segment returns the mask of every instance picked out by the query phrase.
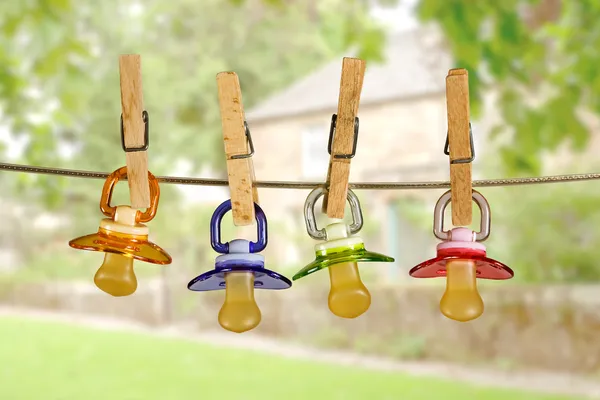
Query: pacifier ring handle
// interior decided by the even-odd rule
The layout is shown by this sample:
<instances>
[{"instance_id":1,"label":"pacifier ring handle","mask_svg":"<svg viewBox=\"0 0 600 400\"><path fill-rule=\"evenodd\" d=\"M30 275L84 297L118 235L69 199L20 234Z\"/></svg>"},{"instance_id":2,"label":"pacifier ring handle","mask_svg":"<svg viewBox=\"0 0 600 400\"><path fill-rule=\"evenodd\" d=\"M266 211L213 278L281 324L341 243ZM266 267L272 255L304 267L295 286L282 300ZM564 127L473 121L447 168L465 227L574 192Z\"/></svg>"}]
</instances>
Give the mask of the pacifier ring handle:
<instances>
[{"instance_id":1,"label":"pacifier ring handle","mask_svg":"<svg viewBox=\"0 0 600 400\"><path fill-rule=\"evenodd\" d=\"M489 204L483 195L473 189L472 194L472 199L478 206L481 213L480 228L479 232L475 232L475 241L480 242L484 241L490 236L491 218L491 213ZM443 231L445 209L451 202L451 191L449 190L442 195L437 202L434 211L434 215L433 232L436 237L441 240L450 240L450 231Z\"/></svg>"},{"instance_id":2,"label":"pacifier ring handle","mask_svg":"<svg viewBox=\"0 0 600 400\"><path fill-rule=\"evenodd\" d=\"M211 245L216 252L223 254L229 254L229 242L222 243L221 238L221 223L224 215L232 209L231 199L224 202L216 208L211 219L210 225ZM255 219L257 223L257 241L255 242L249 241L249 253L258 253L262 251L266 248L268 242L267 229L267 221L265 213L259 205L254 202L255 212Z\"/></svg>"},{"instance_id":3,"label":"pacifier ring handle","mask_svg":"<svg viewBox=\"0 0 600 400\"><path fill-rule=\"evenodd\" d=\"M316 188L310 192L306 199L304 207L304 214L307 231L310 237L317 240L327 240L326 230L323 228L318 230L314 208L318 199L325 194L325 188L321 186ZM352 190L348 189L347 194L347 200L350 206L353 221L349 228L350 234L355 234L359 232L363 225L363 218L359 200Z\"/></svg>"},{"instance_id":4,"label":"pacifier ring handle","mask_svg":"<svg viewBox=\"0 0 600 400\"><path fill-rule=\"evenodd\" d=\"M114 218L117 207L110 205L114 188L118 181L127 177L127 167L125 166L118 169L109 175L106 180L103 187L100 202L100 209L104 215L110 218ZM136 222L149 222L155 217L157 210L160 194L160 190L158 181L152 173L148 171L148 177L150 193L150 206L143 212L138 210L136 214Z\"/></svg>"}]
</instances>

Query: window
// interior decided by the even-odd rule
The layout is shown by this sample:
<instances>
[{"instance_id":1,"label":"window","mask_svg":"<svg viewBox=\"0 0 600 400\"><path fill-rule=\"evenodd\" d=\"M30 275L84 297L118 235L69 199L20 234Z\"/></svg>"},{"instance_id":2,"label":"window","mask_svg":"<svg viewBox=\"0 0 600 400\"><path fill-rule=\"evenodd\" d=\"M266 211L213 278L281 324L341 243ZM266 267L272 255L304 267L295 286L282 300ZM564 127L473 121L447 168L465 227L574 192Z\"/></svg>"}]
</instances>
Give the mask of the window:
<instances>
[{"instance_id":1,"label":"window","mask_svg":"<svg viewBox=\"0 0 600 400\"><path fill-rule=\"evenodd\" d=\"M307 126L303 129L302 136L302 173L303 177L312 179L319 178L325 179L326 177L329 160L329 156L327 149L329 131L326 126L321 124Z\"/></svg>"}]
</instances>

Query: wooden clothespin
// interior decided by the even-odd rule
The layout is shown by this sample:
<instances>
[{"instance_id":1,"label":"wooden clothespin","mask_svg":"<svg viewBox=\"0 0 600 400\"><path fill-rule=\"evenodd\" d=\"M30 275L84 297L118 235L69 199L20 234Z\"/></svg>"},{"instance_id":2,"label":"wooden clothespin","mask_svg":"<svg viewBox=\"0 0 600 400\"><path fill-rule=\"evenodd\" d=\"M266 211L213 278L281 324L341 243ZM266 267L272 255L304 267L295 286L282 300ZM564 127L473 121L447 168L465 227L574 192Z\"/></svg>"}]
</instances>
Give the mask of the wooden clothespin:
<instances>
[{"instance_id":1,"label":"wooden clothespin","mask_svg":"<svg viewBox=\"0 0 600 400\"><path fill-rule=\"evenodd\" d=\"M330 159L326 183L326 192L323 202L323 211L331 218L343 218L347 199L348 183L350 171L351 158L355 155L357 143L358 129L358 120L357 116L366 65L364 60L352 58L344 58L343 61L337 114L332 117L332 128L330 134Z\"/></svg>"},{"instance_id":2,"label":"wooden clothespin","mask_svg":"<svg viewBox=\"0 0 600 400\"><path fill-rule=\"evenodd\" d=\"M452 213L452 225L457 226L467 226L471 224L472 220L472 162L474 158L474 151L472 134L470 126L468 72L464 69L451 69L446 79L446 89L448 124L448 134L445 152L450 156L451 209Z\"/></svg>"},{"instance_id":3,"label":"wooden clothespin","mask_svg":"<svg viewBox=\"0 0 600 400\"><path fill-rule=\"evenodd\" d=\"M148 175L148 161L147 157L148 139L148 115L144 109L143 102L141 70L141 61L139 55L121 55L119 59L122 114L122 146L126 154L127 177L129 186L131 207L138 209L148 208L150 204L150 193Z\"/></svg>"},{"instance_id":4,"label":"wooden clothespin","mask_svg":"<svg viewBox=\"0 0 600 400\"><path fill-rule=\"evenodd\" d=\"M254 185L255 177L252 159L253 151L252 142L245 118L242 102L242 96L238 76L233 72L222 72L217 75L218 92L228 176L232 207L233 222L237 226L244 226L253 224L255 219L254 202L258 203L258 193Z\"/></svg>"}]
</instances>

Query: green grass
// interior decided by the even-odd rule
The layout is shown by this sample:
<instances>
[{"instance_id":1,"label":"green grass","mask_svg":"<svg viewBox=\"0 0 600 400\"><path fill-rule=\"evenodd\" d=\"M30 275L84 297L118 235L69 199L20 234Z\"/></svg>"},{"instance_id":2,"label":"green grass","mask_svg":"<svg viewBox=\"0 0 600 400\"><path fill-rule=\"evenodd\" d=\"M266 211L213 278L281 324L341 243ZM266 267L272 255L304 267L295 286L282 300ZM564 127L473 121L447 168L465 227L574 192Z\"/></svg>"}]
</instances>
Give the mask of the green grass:
<instances>
[{"instance_id":1,"label":"green grass","mask_svg":"<svg viewBox=\"0 0 600 400\"><path fill-rule=\"evenodd\" d=\"M516 400L569 399L569 397L538 395L507 390L473 387L461 383L425 378L417 378L395 373L387 373L276 357L255 352L216 348L209 345L176 339L161 338L135 333L104 331L58 323L42 322L16 318L0 318L0 400L179 400L188 399L217 400L234 399L239 400L268 399L301 400L341 399L380 400L431 400L473 399L482 400Z\"/></svg>"}]
</instances>

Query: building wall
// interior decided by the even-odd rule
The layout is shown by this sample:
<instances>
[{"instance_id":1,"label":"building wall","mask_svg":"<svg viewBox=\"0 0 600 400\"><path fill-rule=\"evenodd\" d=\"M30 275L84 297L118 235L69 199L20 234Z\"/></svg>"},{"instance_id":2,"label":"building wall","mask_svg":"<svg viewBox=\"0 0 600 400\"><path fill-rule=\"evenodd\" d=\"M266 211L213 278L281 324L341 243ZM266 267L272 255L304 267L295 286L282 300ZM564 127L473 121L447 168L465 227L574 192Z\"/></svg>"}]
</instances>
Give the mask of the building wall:
<instances>
[{"instance_id":1,"label":"building wall","mask_svg":"<svg viewBox=\"0 0 600 400\"><path fill-rule=\"evenodd\" d=\"M446 108L444 94L440 94L414 99L361 106L359 113L360 121L360 128L357 153L352 162L350 181L376 181L385 179L406 180L447 179L447 159L442 153L446 132ZM257 178L261 180L285 180L324 181L327 173L327 143L331 115L336 110L327 111L269 121L249 121L256 150L254 161ZM321 172L313 175L303 173L303 162L307 161L303 156L303 143L307 131L319 131L322 146L317 147L318 153L313 158L324 163ZM265 191L261 196L261 202L272 210L271 214L286 213L286 208L302 206L305 196L290 196L288 191ZM433 165L440 168L424 168Z\"/></svg>"}]
</instances>

